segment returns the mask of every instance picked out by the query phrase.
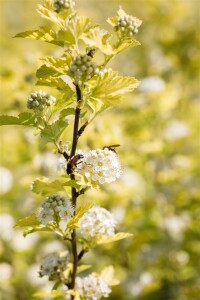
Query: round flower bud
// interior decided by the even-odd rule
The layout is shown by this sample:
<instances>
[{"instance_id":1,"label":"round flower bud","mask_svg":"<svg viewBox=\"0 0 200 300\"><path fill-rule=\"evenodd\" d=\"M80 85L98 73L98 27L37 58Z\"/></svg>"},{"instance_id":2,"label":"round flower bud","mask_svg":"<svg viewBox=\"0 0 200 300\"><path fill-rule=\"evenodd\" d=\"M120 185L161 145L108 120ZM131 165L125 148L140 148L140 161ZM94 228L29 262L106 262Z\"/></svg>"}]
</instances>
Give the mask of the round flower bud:
<instances>
[{"instance_id":1,"label":"round flower bud","mask_svg":"<svg viewBox=\"0 0 200 300\"><path fill-rule=\"evenodd\" d=\"M75 2L72 0L54 0L54 8L55 12L59 13L60 12L65 11L63 10L73 9L75 5Z\"/></svg>"},{"instance_id":2,"label":"round flower bud","mask_svg":"<svg viewBox=\"0 0 200 300\"><path fill-rule=\"evenodd\" d=\"M27 107L28 109L32 109L42 111L47 107L52 105L56 102L56 98L40 90L33 93L31 93L27 100Z\"/></svg>"},{"instance_id":3,"label":"round flower bud","mask_svg":"<svg viewBox=\"0 0 200 300\"><path fill-rule=\"evenodd\" d=\"M89 275L84 278L77 277L76 282L76 288L78 291L80 295L84 297L84 299L93 300L98 300L102 298L103 297L108 297L111 292L111 290L105 281L99 276L93 273Z\"/></svg>"},{"instance_id":4,"label":"round flower bud","mask_svg":"<svg viewBox=\"0 0 200 300\"><path fill-rule=\"evenodd\" d=\"M64 255L65 256L54 253L49 255L44 258L39 272L40 277L47 276L48 276L50 281L58 279L59 277L60 272L64 271L67 267L67 259L66 254Z\"/></svg>"},{"instance_id":5,"label":"round flower bud","mask_svg":"<svg viewBox=\"0 0 200 300\"><path fill-rule=\"evenodd\" d=\"M94 238L109 237L115 234L115 227L116 223L113 216L110 212L105 209L98 206L95 206L91 208L80 218L80 227L78 230L81 236L87 240L93 239Z\"/></svg>"},{"instance_id":6,"label":"round flower bud","mask_svg":"<svg viewBox=\"0 0 200 300\"><path fill-rule=\"evenodd\" d=\"M122 35L127 37L131 37L135 34L138 33L138 28L140 27L141 23L141 21L137 18L126 14L124 15L119 17L116 25L115 28L116 31L120 31Z\"/></svg>"},{"instance_id":7,"label":"round flower bud","mask_svg":"<svg viewBox=\"0 0 200 300\"><path fill-rule=\"evenodd\" d=\"M70 70L69 68L68 74L75 79L75 81L79 82L80 81L86 81L93 77L94 75L99 73L99 68L98 68L96 63L94 62L92 62L92 57L86 54L87 55L81 55L76 57L72 64Z\"/></svg>"},{"instance_id":8,"label":"round flower bud","mask_svg":"<svg viewBox=\"0 0 200 300\"><path fill-rule=\"evenodd\" d=\"M45 225L49 222L53 221L68 220L72 217L74 213L74 209L69 200L66 199L66 198L56 194L46 197L45 201L42 205L42 208L40 212L38 217L38 221L44 225Z\"/></svg>"},{"instance_id":9,"label":"round flower bud","mask_svg":"<svg viewBox=\"0 0 200 300\"><path fill-rule=\"evenodd\" d=\"M121 176L121 166L118 158L116 153L108 148L104 148L106 149L101 149L93 150L86 152L83 153L83 158L76 168L76 172L79 173L84 176L89 180L94 182L96 181L100 184L109 183L114 181Z\"/></svg>"}]
</instances>

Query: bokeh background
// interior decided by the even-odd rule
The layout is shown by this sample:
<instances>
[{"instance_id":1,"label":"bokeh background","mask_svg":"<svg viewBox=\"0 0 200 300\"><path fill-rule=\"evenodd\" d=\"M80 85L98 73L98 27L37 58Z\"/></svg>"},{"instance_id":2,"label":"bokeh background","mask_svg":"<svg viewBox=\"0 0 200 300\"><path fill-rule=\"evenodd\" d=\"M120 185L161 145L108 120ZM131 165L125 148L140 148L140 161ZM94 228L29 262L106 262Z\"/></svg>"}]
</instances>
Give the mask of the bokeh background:
<instances>
[{"instance_id":1,"label":"bokeh background","mask_svg":"<svg viewBox=\"0 0 200 300\"><path fill-rule=\"evenodd\" d=\"M127 12L143 20L143 24L137 36L141 46L125 51L109 65L124 75L133 75L142 82L135 93L130 95L117 107L99 117L87 131L81 141L81 146L94 148L116 143L121 145L118 151L123 167L122 178L115 183L104 187L99 191L92 191L85 196L112 211L117 219L119 230L134 233L134 238L97 248L85 257L85 263L92 262L95 271L99 271L105 266L112 264L116 270L116 275L121 281L121 285L114 288L109 300L200 300L200 190L199 186L200 172L199 164L200 96L199 50L200 40L198 33L200 22L200 0L138 0L118 1L76 0L77 6L81 13L88 15L107 29L106 18L115 14L120 4ZM56 174L57 157L53 152L51 147L41 148L31 128L11 127L0 128L1 149L0 168L1 177L0 188L1 201L0 222L0 300L30 300L34 292L43 289L51 289L46 280L38 278L39 263L43 255L63 248L61 242L52 235L35 233L23 239L22 232L12 228L18 219L34 213L43 199L33 194L30 190L31 182L37 177L45 176L50 177ZM29 94L37 88L33 85L37 82L34 74L40 63L39 57L58 54L58 50L55 46L36 41L17 39L11 39L18 32L36 28L47 23L38 16L35 9L40 1L24 0L0 0L1 78L1 113L16 114L26 109L26 100ZM72 138L70 133L65 133L62 139L67 141ZM56 91L50 91L56 97Z\"/></svg>"}]
</instances>

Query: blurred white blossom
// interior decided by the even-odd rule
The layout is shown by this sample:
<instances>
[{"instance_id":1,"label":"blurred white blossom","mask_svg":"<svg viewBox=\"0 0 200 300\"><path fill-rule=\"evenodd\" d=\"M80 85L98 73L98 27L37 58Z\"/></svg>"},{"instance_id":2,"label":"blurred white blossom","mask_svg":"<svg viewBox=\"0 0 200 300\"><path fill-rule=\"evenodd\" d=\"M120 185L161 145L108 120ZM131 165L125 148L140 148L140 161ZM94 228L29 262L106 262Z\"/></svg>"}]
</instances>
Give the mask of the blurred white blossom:
<instances>
[{"instance_id":1,"label":"blurred white blossom","mask_svg":"<svg viewBox=\"0 0 200 300\"><path fill-rule=\"evenodd\" d=\"M13 176L10 170L4 167L0 166L0 193L5 193L9 191L12 188L13 184Z\"/></svg>"},{"instance_id":2,"label":"blurred white blossom","mask_svg":"<svg viewBox=\"0 0 200 300\"><path fill-rule=\"evenodd\" d=\"M14 226L15 222L12 216L8 214L1 214L0 217L0 225L1 223L0 230L0 237L4 240L9 241L13 238L14 232Z\"/></svg>"},{"instance_id":3,"label":"blurred white blossom","mask_svg":"<svg viewBox=\"0 0 200 300\"><path fill-rule=\"evenodd\" d=\"M57 159L56 155L50 152L45 152L45 153L37 155L34 157L33 164L35 168L45 172L51 172L56 173L57 169Z\"/></svg>"},{"instance_id":4,"label":"blurred white blossom","mask_svg":"<svg viewBox=\"0 0 200 300\"><path fill-rule=\"evenodd\" d=\"M139 90L143 92L162 92L165 88L165 83L160 77L154 76L148 76L150 77L143 78L139 86Z\"/></svg>"},{"instance_id":5,"label":"blurred white blossom","mask_svg":"<svg viewBox=\"0 0 200 300\"><path fill-rule=\"evenodd\" d=\"M108 297L111 292L111 290L105 281L99 276L95 274L91 274L84 278L77 277L76 282L76 287L80 295L87 298L89 300L98 300L102 297Z\"/></svg>"},{"instance_id":6,"label":"blurred white blossom","mask_svg":"<svg viewBox=\"0 0 200 300\"><path fill-rule=\"evenodd\" d=\"M164 131L164 137L168 140L172 142L177 140L180 139L184 138L188 136L190 132L190 129L188 125L184 122L177 120L172 120L167 126Z\"/></svg>"},{"instance_id":7,"label":"blurred white blossom","mask_svg":"<svg viewBox=\"0 0 200 300\"><path fill-rule=\"evenodd\" d=\"M38 237L37 233L32 234L34 235L29 235L25 237L23 236L22 232L16 230L13 236L13 240L12 238L11 244L14 250L17 251L23 251L33 247L36 243L38 241Z\"/></svg>"},{"instance_id":8,"label":"blurred white blossom","mask_svg":"<svg viewBox=\"0 0 200 300\"><path fill-rule=\"evenodd\" d=\"M149 272L145 272L141 274L138 281L133 282L131 286L130 287L130 291L131 295L135 296L139 296L145 287L149 285L153 281L153 277L151 273Z\"/></svg>"},{"instance_id":9,"label":"blurred white blossom","mask_svg":"<svg viewBox=\"0 0 200 300\"><path fill-rule=\"evenodd\" d=\"M86 239L97 238L104 236L108 237L114 235L115 233L115 227L116 223L111 213L105 209L98 206L95 206L91 208L80 218L80 227L78 230L81 235Z\"/></svg>"},{"instance_id":10,"label":"blurred white blossom","mask_svg":"<svg viewBox=\"0 0 200 300\"><path fill-rule=\"evenodd\" d=\"M0 263L0 283L2 283L7 280L9 280L9 279L12 275L13 269L11 265L7 263L3 262L4 263Z\"/></svg>"},{"instance_id":11,"label":"blurred white blossom","mask_svg":"<svg viewBox=\"0 0 200 300\"><path fill-rule=\"evenodd\" d=\"M182 239L184 231L187 227L190 221L190 218L188 214L184 213L179 216L177 215L169 215L164 218L164 226L168 233L173 239L178 241Z\"/></svg>"}]
</instances>

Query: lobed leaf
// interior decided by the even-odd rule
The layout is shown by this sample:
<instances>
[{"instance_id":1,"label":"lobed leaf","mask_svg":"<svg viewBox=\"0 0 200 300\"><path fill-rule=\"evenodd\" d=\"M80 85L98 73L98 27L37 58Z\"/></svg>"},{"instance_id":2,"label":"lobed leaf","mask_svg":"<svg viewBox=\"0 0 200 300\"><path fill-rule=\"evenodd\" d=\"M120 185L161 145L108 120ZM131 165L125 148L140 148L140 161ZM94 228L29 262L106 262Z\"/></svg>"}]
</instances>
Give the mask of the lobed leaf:
<instances>
[{"instance_id":1,"label":"lobed leaf","mask_svg":"<svg viewBox=\"0 0 200 300\"><path fill-rule=\"evenodd\" d=\"M53 230L49 227L43 226L45 225L40 224L40 225L27 228L28 229L24 230L23 235L25 237L30 234L36 232L48 232Z\"/></svg>"},{"instance_id":2,"label":"lobed leaf","mask_svg":"<svg viewBox=\"0 0 200 300\"><path fill-rule=\"evenodd\" d=\"M50 292L42 291L34 293L33 296L35 298L52 298L54 299L59 298L63 296L63 292L59 290L54 290Z\"/></svg>"},{"instance_id":3,"label":"lobed leaf","mask_svg":"<svg viewBox=\"0 0 200 300\"><path fill-rule=\"evenodd\" d=\"M107 55L111 55L113 54L113 50L111 44L109 44L109 39L110 41L111 35L105 30L103 30L98 27L94 27L96 28L92 28L88 33L83 35L81 38L88 46L97 48Z\"/></svg>"},{"instance_id":4,"label":"lobed leaf","mask_svg":"<svg viewBox=\"0 0 200 300\"><path fill-rule=\"evenodd\" d=\"M110 71L99 77L97 79L95 78L89 81L88 82L87 84L90 90L90 98L93 99L98 99L104 103L109 106L110 106L118 105L125 93L131 92L138 86L139 82L138 80L133 77L125 76L126 77L120 76L119 77L118 72L114 71Z\"/></svg>"},{"instance_id":5,"label":"lobed leaf","mask_svg":"<svg viewBox=\"0 0 200 300\"><path fill-rule=\"evenodd\" d=\"M37 70L36 75L36 77L39 78L47 78L53 76L53 77L56 76L54 77L61 75L62 73L61 71L53 67L45 65L43 65Z\"/></svg>"},{"instance_id":6,"label":"lobed leaf","mask_svg":"<svg viewBox=\"0 0 200 300\"><path fill-rule=\"evenodd\" d=\"M79 16L75 14L69 20L67 24L67 27L70 31L74 37L75 40L77 40L81 38L83 34L89 31L93 26L90 18L83 16Z\"/></svg>"},{"instance_id":7,"label":"lobed leaf","mask_svg":"<svg viewBox=\"0 0 200 300\"><path fill-rule=\"evenodd\" d=\"M63 109L60 113L59 118L59 119L63 119L70 115L74 115L75 113L75 109L70 107L68 108Z\"/></svg>"},{"instance_id":8,"label":"lobed leaf","mask_svg":"<svg viewBox=\"0 0 200 300\"><path fill-rule=\"evenodd\" d=\"M118 44L120 45L115 45L117 46L113 47L113 52L115 55L131 47L134 47L140 45L140 42L136 41L138 40L132 39L126 39L122 41Z\"/></svg>"},{"instance_id":9,"label":"lobed leaf","mask_svg":"<svg viewBox=\"0 0 200 300\"><path fill-rule=\"evenodd\" d=\"M77 208L76 214L73 218L72 217L69 221L67 225L68 228L73 229L80 227L79 226L79 221L82 216L92 207L95 205L92 203L87 203L85 204L84 205Z\"/></svg>"},{"instance_id":10,"label":"lobed leaf","mask_svg":"<svg viewBox=\"0 0 200 300\"><path fill-rule=\"evenodd\" d=\"M70 54L66 52L65 52L62 57L52 57L54 56L42 58L41 61L46 65L52 67L61 71L66 71L67 67L69 67L71 64L72 58Z\"/></svg>"},{"instance_id":11,"label":"lobed leaf","mask_svg":"<svg viewBox=\"0 0 200 300\"><path fill-rule=\"evenodd\" d=\"M98 244L104 244L108 243L113 242L124 239L128 237L132 237L133 235L129 233L126 233L120 232L110 237L104 237L98 240L97 243Z\"/></svg>"},{"instance_id":12,"label":"lobed leaf","mask_svg":"<svg viewBox=\"0 0 200 300\"><path fill-rule=\"evenodd\" d=\"M53 181L49 181L49 179L44 177L45 178L39 179L37 179L33 181L31 188L34 193L39 194L46 196L52 194L60 192L58 191L63 191L65 190L63 184L58 180Z\"/></svg>"},{"instance_id":13,"label":"lobed leaf","mask_svg":"<svg viewBox=\"0 0 200 300\"><path fill-rule=\"evenodd\" d=\"M57 37L57 32L46 26L43 26L36 30L31 30L19 33L13 37L18 38L26 38L35 40L39 40L53 44L63 47L64 45L64 43L61 39L60 41L58 35Z\"/></svg>"},{"instance_id":14,"label":"lobed leaf","mask_svg":"<svg viewBox=\"0 0 200 300\"><path fill-rule=\"evenodd\" d=\"M20 113L18 117L11 116L5 115L1 115L0 118L0 126L5 125L20 125L31 126L36 127L36 120L35 115L31 115L33 114L26 112L22 112L24 113Z\"/></svg>"},{"instance_id":15,"label":"lobed leaf","mask_svg":"<svg viewBox=\"0 0 200 300\"><path fill-rule=\"evenodd\" d=\"M44 177L43 178L34 180L31 186L32 191L37 194L40 194L46 196L52 194L57 193L61 191L65 191L65 187L75 187L75 188L79 187L76 182L75 180L70 180L69 178L66 182L66 178L65 176L63 180L58 180L50 181L48 178Z\"/></svg>"},{"instance_id":16,"label":"lobed leaf","mask_svg":"<svg viewBox=\"0 0 200 300\"><path fill-rule=\"evenodd\" d=\"M40 223L37 219L36 216L29 216L25 218L19 220L15 225L16 228L31 227L35 226L40 225Z\"/></svg>"},{"instance_id":17,"label":"lobed leaf","mask_svg":"<svg viewBox=\"0 0 200 300\"><path fill-rule=\"evenodd\" d=\"M36 85L41 86L46 86L56 88L61 91L68 94L68 97L71 97L73 94L74 93L69 85L62 78L58 77L50 77L46 78L40 78L36 83Z\"/></svg>"},{"instance_id":18,"label":"lobed leaf","mask_svg":"<svg viewBox=\"0 0 200 300\"><path fill-rule=\"evenodd\" d=\"M45 0L44 5L40 5L39 3L37 11L42 17L47 19L54 23L61 28L65 28L65 24L64 20L60 17L59 16L55 11L54 13L53 1L49 0L51 1L46 1Z\"/></svg>"},{"instance_id":19,"label":"lobed leaf","mask_svg":"<svg viewBox=\"0 0 200 300\"><path fill-rule=\"evenodd\" d=\"M45 144L51 142L56 143L60 136L66 128L68 126L68 122L65 120L58 120L56 121L50 125L47 125L42 131L41 129L41 133L42 143Z\"/></svg>"}]
</instances>

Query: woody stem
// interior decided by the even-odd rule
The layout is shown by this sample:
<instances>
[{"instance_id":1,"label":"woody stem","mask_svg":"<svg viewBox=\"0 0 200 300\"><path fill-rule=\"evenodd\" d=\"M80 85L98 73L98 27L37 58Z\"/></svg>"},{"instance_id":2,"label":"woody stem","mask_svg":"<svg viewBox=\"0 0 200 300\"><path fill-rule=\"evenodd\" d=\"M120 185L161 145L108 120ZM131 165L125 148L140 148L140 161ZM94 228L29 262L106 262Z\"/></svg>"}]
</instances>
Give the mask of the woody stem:
<instances>
[{"instance_id":1,"label":"woody stem","mask_svg":"<svg viewBox=\"0 0 200 300\"><path fill-rule=\"evenodd\" d=\"M81 91L80 87L76 84L75 87L76 87L77 101L77 106L75 110L75 116L73 134L73 138L72 147L70 155L70 159L71 158L76 154L77 145L78 141L78 134L79 126L80 114L81 110L79 106L80 103L82 98ZM75 228L72 233L72 237L71 242L72 246L73 264L72 275L70 284L70 288L74 290L76 277L77 272L78 262L77 244L76 237L76 233ZM74 208L74 216L76 213L76 207L78 194L76 188L72 187L71 192L72 198L71 196L71 201ZM70 176L71 180L75 180L75 176L76 175L72 174ZM73 300L75 296L71 294L71 299Z\"/></svg>"}]
</instances>

